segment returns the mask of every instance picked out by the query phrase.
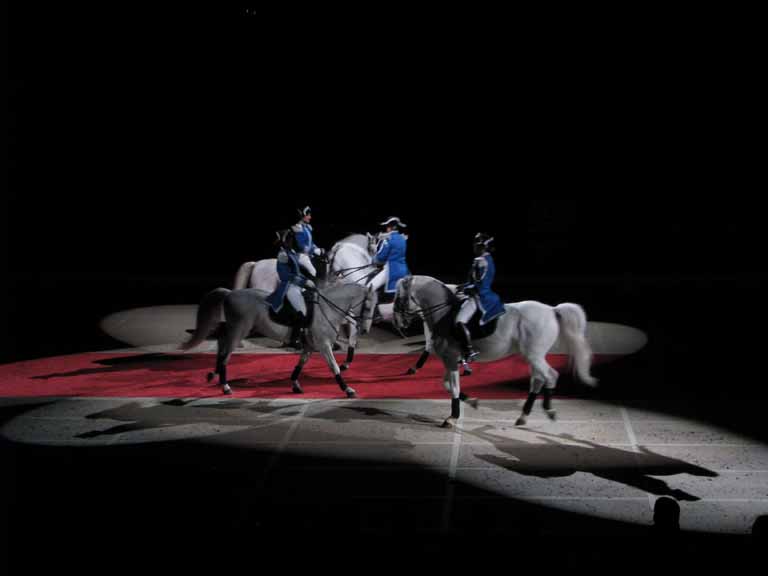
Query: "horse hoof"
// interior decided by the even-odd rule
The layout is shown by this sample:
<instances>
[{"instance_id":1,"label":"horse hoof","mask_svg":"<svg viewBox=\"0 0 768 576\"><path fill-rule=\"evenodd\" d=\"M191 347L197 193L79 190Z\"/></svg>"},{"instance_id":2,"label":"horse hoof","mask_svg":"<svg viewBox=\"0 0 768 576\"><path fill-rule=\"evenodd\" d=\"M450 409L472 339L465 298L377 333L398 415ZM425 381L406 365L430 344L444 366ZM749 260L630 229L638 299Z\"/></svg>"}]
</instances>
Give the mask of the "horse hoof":
<instances>
[{"instance_id":1,"label":"horse hoof","mask_svg":"<svg viewBox=\"0 0 768 576\"><path fill-rule=\"evenodd\" d=\"M456 419L452 417L448 417L442 424L441 427L443 428L450 429L455 427L455 425Z\"/></svg>"},{"instance_id":2,"label":"horse hoof","mask_svg":"<svg viewBox=\"0 0 768 576\"><path fill-rule=\"evenodd\" d=\"M466 403L472 407L472 408L477 409L479 405L479 400L476 398L467 398Z\"/></svg>"},{"instance_id":3,"label":"horse hoof","mask_svg":"<svg viewBox=\"0 0 768 576\"><path fill-rule=\"evenodd\" d=\"M546 413L548 417L551 421L556 421L557 419L557 414L555 410L545 410Z\"/></svg>"},{"instance_id":4,"label":"horse hoof","mask_svg":"<svg viewBox=\"0 0 768 576\"><path fill-rule=\"evenodd\" d=\"M411 367L411 368L408 369L406 373L408 375L415 375L417 372L416 368Z\"/></svg>"},{"instance_id":5,"label":"horse hoof","mask_svg":"<svg viewBox=\"0 0 768 576\"><path fill-rule=\"evenodd\" d=\"M339 367L341 371L346 371L349 367L349 366L346 362Z\"/></svg>"},{"instance_id":6,"label":"horse hoof","mask_svg":"<svg viewBox=\"0 0 768 576\"><path fill-rule=\"evenodd\" d=\"M292 392L297 394L301 394L303 393L303 389L302 388L299 384L298 382L292 384Z\"/></svg>"},{"instance_id":7,"label":"horse hoof","mask_svg":"<svg viewBox=\"0 0 768 576\"><path fill-rule=\"evenodd\" d=\"M223 393L226 395L231 395L232 393L231 387L227 386L225 388L224 386Z\"/></svg>"},{"instance_id":8,"label":"horse hoof","mask_svg":"<svg viewBox=\"0 0 768 576\"><path fill-rule=\"evenodd\" d=\"M465 367L462 374L464 376L468 376L472 375L473 372L471 368Z\"/></svg>"},{"instance_id":9,"label":"horse hoof","mask_svg":"<svg viewBox=\"0 0 768 576\"><path fill-rule=\"evenodd\" d=\"M525 417L521 416L522 417L519 417L515 423L515 426L522 426L526 424L527 423L527 419Z\"/></svg>"},{"instance_id":10,"label":"horse hoof","mask_svg":"<svg viewBox=\"0 0 768 576\"><path fill-rule=\"evenodd\" d=\"M347 388L345 391L347 397L350 398L356 398L357 396L356 392L355 390L351 388Z\"/></svg>"},{"instance_id":11,"label":"horse hoof","mask_svg":"<svg viewBox=\"0 0 768 576\"><path fill-rule=\"evenodd\" d=\"M214 378L215 377L215 373L213 372L208 372L206 376L207 382L211 382Z\"/></svg>"}]
</instances>

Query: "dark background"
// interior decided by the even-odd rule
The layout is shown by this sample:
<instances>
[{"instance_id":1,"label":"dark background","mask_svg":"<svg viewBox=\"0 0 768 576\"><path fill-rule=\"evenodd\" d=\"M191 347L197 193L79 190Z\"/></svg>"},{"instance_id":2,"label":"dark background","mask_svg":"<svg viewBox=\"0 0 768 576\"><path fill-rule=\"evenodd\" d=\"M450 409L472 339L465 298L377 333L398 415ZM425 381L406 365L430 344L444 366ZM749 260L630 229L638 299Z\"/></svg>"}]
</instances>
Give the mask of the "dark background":
<instances>
[{"instance_id":1,"label":"dark background","mask_svg":"<svg viewBox=\"0 0 768 576\"><path fill-rule=\"evenodd\" d=\"M0 360L6 361L121 346L97 330L103 315L135 306L196 303L209 288L230 284L240 262L274 256L273 230L293 223L298 206L312 205L317 243L327 248L349 231L375 231L380 220L396 214L409 224L408 261L412 271L455 282L464 276L471 260L471 237L480 230L497 237L497 290L505 300L579 301L592 319L627 324L646 330L650 345L638 355L596 370L604 383L595 396L703 417L765 439L759 406L766 395L762 372L764 181L758 177L758 140L765 131L757 103L764 101L749 18L706 13L602 15L608 21L592 21L591 14L529 14L518 11L503 15L421 14L343 15L279 14L243 7L194 14L114 8L96 12L26 3L10 8L10 181L3 207L3 337Z\"/></svg>"},{"instance_id":2,"label":"dark background","mask_svg":"<svg viewBox=\"0 0 768 576\"><path fill-rule=\"evenodd\" d=\"M388 26L398 15L345 15L359 24L329 15L274 13L245 6L196 13L115 9L98 12L40 5L11 6L11 183L8 198L8 249L3 257L10 312L1 352L6 361L115 345L96 328L101 316L132 306L196 302L210 287L228 285L241 262L273 256L273 230L293 223L297 206L313 206L317 241L326 248L349 231L376 231L378 221L395 214L410 225L409 263L413 271L451 280L463 278L471 259L471 237L480 230L497 237L498 289L505 300L581 301L592 319L627 323L648 330L652 342L663 343L664 359L690 370L690 358L724 358L707 368L725 376L759 333L763 218L761 188L756 180L759 86L754 70L753 36L724 15L713 29L713 13L681 13L654 20L651 14L615 15L616 26L587 25L591 15L509 13L495 23L485 15L469 16L464 29L440 24L447 15L412 14L401 21L408 37L394 36ZM423 35L413 34L417 22L430 25ZM742 375L738 386L755 385Z\"/></svg>"}]
</instances>

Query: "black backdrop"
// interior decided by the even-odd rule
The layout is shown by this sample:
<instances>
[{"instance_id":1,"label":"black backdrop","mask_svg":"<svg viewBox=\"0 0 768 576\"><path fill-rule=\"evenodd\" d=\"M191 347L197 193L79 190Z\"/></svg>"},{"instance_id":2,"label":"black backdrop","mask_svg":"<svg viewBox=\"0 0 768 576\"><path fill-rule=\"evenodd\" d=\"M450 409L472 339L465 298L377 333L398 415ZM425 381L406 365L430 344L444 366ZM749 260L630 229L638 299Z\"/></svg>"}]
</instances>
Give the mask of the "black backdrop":
<instances>
[{"instance_id":1,"label":"black backdrop","mask_svg":"<svg viewBox=\"0 0 768 576\"><path fill-rule=\"evenodd\" d=\"M498 290L506 300L576 301L584 305L591 319L635 325L649 333L649 345L638 354L596 369L602 386L590 393L563 376L557 389L706 419L765 440L763 378L763 218L758 139L764 133L757 42L747 14L706 13L703 7L653 13L632 6L623 14L579 6L567 14L544 5L538 15L516 8L502 15L459 11L327 12L245 6L208 8L203 12L112 4L98 9L24 2L9 6L10 177L0 205L1 291L0 362L120 346L98 330L98 319L117 310L153 304L194 303L211 287L229 284L240 262L271 256L273 230L292 223L295 208L309 203L314 209L318 243L327 247L347 232L373 230L381 219L395 214L410 224L409 263L413 271L456 281L467 272L472 234L481 229L497 236ZM109 550L138 541L186 552L199 538L241 536L252 551L273 537L302 550L318 533L294 528L294 510L322 523L323 515L346 522L344 511L312 500L275 499L275 517L290 523L290 530L254 534L246 524L227 531L225 520L238 517L237 478L260 458L254 450L241 454L173 443L105 451L3 445L4 475L3 545L14 534L18 558L39 560L38 547L24 557L22 544L78 543L56 558L57 564L94 538ZM587 518L542 520L544 538L522 541L516 563L527 549L547 563L545 542L590 544L576 549L579 562L598 552ZM492 550L504 550L525 536L526 525L512 523ZM111 513L120 521L97 534L92 519L109 521ZM615 531L617 543L628 543L626 527ZM232 490L219 493L223 478L232 480ZM420 518L417 505L404 521Z\"/></svg>"},{"instance_id":2,"label":"black backdrop","mask_svg":"<svg viewBox=\"0 0 768 576\"><path fill-rule=\"evenodd\" d=\"M758 92L749 33L707 31L692 24L695 15L642 20L654 28L624 20L599 32L570 26L567 15L509 14L509 29L482 18L466 23L472 35L415 17L403 19L409 31L397 36L387 25L394 15L348 15L356 25L316 23L311 14L269 13L242 6L195 14L111 8L100 12L27 5L11 6L11 168L3 258L8 321L3 323L3 361L118 346L98 330L98 320L106 314L134 306L195 302L211 287L229 284L240 262L272 256L273 230L293 222L296 208L309 203L314 209L317 241L326 248L349 231L376 231L379 220L396 214L410 225L409 263L413 271L458 281L471 263L471 236L482 230L497 236L498 290L507 301L533 298L552 303L569 300L583 303L592 319L628 323L648 331L651 341L642 366L628 371L651 390L681 389L682 403L697 389L735 399L738 390L755 388L763 314L761 305L762 219L760 188L755 180ZM750 369L735 368L742 356Z\"/></svg>"}]
</instances>

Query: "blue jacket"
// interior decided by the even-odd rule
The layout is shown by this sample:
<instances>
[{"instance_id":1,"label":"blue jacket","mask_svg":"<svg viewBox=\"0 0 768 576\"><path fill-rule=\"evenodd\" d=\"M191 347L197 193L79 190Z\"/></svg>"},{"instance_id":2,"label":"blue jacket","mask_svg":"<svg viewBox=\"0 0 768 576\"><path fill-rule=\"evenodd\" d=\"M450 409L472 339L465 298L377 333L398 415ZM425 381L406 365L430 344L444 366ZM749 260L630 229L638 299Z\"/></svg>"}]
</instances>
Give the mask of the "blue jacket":
<instances>
[{"instance_id":1,"label":"blue jacket","mask_svg":"<svg viewBox=\"0 0 768 576\"><path fill-rule=\"evenodd\" d=\"M406 254L406 238L397 231L393 231L383 240L374 258L374 263L379 264L389 263L389 273L388 280L385 290L388 293L394 293L397 281L410 274L405 258Z\"/></svg>"},{"instance_id":2,"label":"blue jacket","mask_svg":"<svg viewBox=\"0 0 768 576\"><path fill-rule=\"evenodd\" d=\"M277 271L280 281L280 283L275 291L266 300L275 312L279 312L283 305L286 293L290 284L294 284L300 287L305 285L306 279L301 273L296 253L292 250L281 248L277 258Z\"/></svg>"},{"instance_id":3,"label":"blue jacket","mask_svg":"<svg viewBox=\"0 0 768 576\"><path fill-rule=\"evenodd\" d=\"M480 321L481 326L504 314L506 310L500 297L490 288L495 276L495 263L490 253L486 253L481 256L474 259L470 274L469 283L464 287L467 292L476 292L478 305L482 313Z\"/></svg>"},{"instance_id":4,"label":"blue jacket","mask_svg":"<svg viewBox=\"0 0 768 576\"><path fill-rule=\"evenodd\" d=\"M300 222L292 227L299 250L300 253L313 254L317 246L313 243L312 230L312 226L304 222Z\"/></svg>"}]
</instances>

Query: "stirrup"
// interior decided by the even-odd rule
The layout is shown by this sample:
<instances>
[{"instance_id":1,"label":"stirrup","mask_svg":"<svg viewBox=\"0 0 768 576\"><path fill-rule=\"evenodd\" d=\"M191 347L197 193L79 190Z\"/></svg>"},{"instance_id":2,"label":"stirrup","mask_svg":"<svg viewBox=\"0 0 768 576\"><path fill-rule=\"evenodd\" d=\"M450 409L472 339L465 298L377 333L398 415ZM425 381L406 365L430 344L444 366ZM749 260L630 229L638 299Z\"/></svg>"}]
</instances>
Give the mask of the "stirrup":
<instances>
[{"instance_id":1,"label":"stirrup","mask_svg":"<svg viewBox=\"0 0 768 576\"><path fill-rule=\"evenodd\" d=\"M470 363L474 361L479 355L479 352L478 352L473 349L467 349L464 354L464 358L466 363Z\"/></svg>"}]
</instances>

